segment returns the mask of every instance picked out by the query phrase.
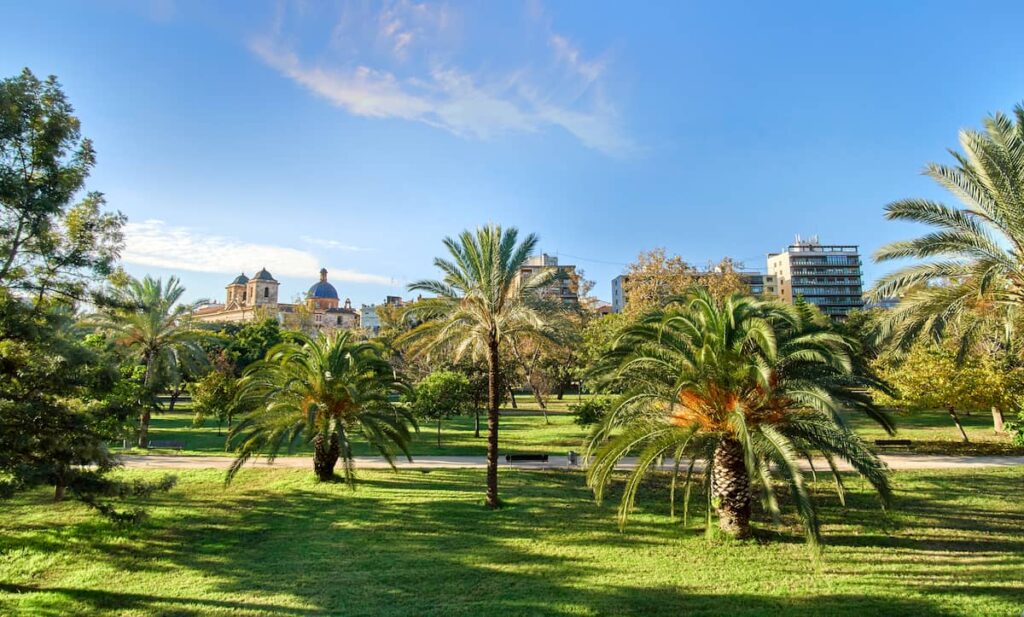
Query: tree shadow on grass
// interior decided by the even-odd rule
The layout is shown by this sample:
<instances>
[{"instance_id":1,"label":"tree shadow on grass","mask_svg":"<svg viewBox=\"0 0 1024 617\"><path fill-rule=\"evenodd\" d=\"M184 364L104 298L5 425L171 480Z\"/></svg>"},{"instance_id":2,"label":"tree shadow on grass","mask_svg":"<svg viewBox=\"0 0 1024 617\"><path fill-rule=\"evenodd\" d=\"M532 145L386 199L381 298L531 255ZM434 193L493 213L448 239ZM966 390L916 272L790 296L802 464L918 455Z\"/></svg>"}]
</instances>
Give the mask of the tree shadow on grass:
<instances>
[{"instance_id":1,"label":"tree shadow on grass","mask_svg":"<svg viewBox=\"0 0 1024 617\"><path fill-rule=\"evenodd\" d=\"M246 470L229 489L213 490L190 483L154 501L154 520L127 540L102 533L94 520L64 529L60 537L24 541L32 550L57 551L62 541L72 541L119 570L153 572L166 577L183 570L200 576L203 589L155 589L142 592L110 582L104 589L80 589L67 585L6 585L0 592L33 596L31 607L40 614L60 614L71 604L82 613L186 615L228 614L455 615L766 615L938 615L949 614L937 593L980 594L1005 604L1020 590L1001 575L958 586L927 578L937 549L921 536L892 538L901 521L878 522L876 504L866 492L851 490L850 509L841 512L828 497L820 496L830 549L841 559L827 565L827 575L865 578L877 583L878 594L808 592L798 596L738 591L728 571L720 576L726 592L704 579L697 584L687 564L710 568L716 564L692 560L693 551L721 551L742 560L768 550L783 551L767 572L741 573L768 590L779 573L802 577L815 576L806 554L787 546L800 541L799 532L775 532L776 548L749 545L717 547L692 538L700 531L667 523L667 495L658 479L643 494L637 515L621 534L614 521L618 486L604 506L596 507L579 474L549 471L502 472L503 491L511 499L507 508L492 512L481 507L482 470L384 473L363 473L356 491L338 485L313 483L307 472ZM959 515L952 529L977 532L977 538L955 538L957 551L969 552L971 545L1004 560L1020 541L1006 538L1004 522L972 512ZM924 521L939 520L963 487L953 483L898 497ZM878 569L871 559L877 547L892 547L887 569ZM1007 491L1007 478L999 475L980 490ZM653 580L648 559L666 558L668 565ZM596 551L611 551L621 562L595 559ZM692 503L696 520L704 513L699 495ZM899 597L901 588L914 597Z\"/></svg>"}]
</instances>

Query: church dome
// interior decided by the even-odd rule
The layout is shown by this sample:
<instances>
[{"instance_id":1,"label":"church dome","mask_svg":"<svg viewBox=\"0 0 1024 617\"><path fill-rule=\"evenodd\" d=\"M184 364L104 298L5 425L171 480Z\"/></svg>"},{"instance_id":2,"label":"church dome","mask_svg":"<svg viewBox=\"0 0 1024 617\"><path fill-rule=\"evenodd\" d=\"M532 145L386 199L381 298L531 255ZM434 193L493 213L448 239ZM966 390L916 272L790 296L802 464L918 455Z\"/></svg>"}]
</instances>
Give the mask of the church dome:
<instances>
[{"instance_id":1,"label":"church dome","mask_svg":"<svg viewBox=\"0 0 1024 617\"><path fill-rule=\"evenodd\" d=\"M247 284L249 280L247 276L243 273L242 273L232 281L231 285L243 285Z\"/></svg>"},{"instance_id":2,"label":"church dome","mask_svg":"<svg viewBox=\"0 0 1024 617\"><path fill-rule=\"evenodd\" d=\"M264 268L263 268L255 274L253 278L254 280L269 281L276 282L272 275Z\"/></svg>"},{"instance_id":3,"label":"church dome","mask_svg":"<svg viewBox=\"0 0 1024 617\"><path fill-rule=\"evenodd\" d=\"M322 269L320 273L321 277L319 282L311 286L307 294L307 298L316 299L333 299L337 300L339 297L335 287L327 281L327 273L326 269Z\"/></svg>"}]
</instances>

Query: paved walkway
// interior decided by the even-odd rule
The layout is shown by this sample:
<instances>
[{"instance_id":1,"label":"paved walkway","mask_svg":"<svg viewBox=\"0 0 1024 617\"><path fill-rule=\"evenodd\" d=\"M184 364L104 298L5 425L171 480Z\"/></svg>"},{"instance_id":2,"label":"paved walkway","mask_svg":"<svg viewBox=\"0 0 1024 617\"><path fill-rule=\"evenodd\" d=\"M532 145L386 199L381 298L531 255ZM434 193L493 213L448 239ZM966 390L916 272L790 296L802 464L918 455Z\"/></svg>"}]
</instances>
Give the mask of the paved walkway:
<instances>
[{"instance_id":1,"label":"paved walkway","mask_svg":"<svg viewBox=\"0 0 1024 617\"><path fill-rule=\"evenodd\" d=\"M903 454L887 454L880 457L893 470L933 469L964 469L988 467L1004 467L1024 465L1024 456L958 456ZM185 470L192 469L225 469L232 463L233 458L222 456L128 455L121 457L128 469L146 469ZM416 458L411 462L402 459L395 462L397 467L412 469L485 468L486 458L478 456L425 456ZM547 468L569 468L566 456L551 456L548 463L524 462L509 465L501 458L501 466L508 467L542 469ZM277 458L272 466L278 468L312 468L312 458L299 456ZM388 468L386 461L378 457L356 457L356 467L364 469ZM247 465L254 467L268 467L266 460L261 458L250 461ZM635 459L626 457L618 467L625 469L631 468L635 463ZM822 459L814 461L814 467L819 471L828 469L827 463ZM673 466L670 460L661 467L667 470ZM844 470L849 470L850 466L840 462L839 467ZM806 462L801 463L805 471L811 468ZM697 468L702 468L699 462Z\"/></svg>"}]
</instances>

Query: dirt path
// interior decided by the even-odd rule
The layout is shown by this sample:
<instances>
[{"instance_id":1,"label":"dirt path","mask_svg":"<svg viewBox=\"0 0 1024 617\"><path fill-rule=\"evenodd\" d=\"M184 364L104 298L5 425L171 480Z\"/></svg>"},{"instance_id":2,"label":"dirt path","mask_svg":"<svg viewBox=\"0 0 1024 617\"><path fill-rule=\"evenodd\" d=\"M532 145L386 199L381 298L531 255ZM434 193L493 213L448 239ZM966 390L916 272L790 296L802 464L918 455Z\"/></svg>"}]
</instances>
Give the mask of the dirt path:
<instances>
[{"instance_id":1,"label":"dirt path","mask_svg":"<svg viewBox=\"0 0 1024 617\"><path fill-rule=\"evenodd\" d=\"M1024 456L958 456L938 455L888 454L880 457L892 470L934 469L959 469L989 467L1003 467L1024 465ZM163 469L167 470L208 469L226 469L234 459L227 457L213 456L135 455L126 455L121 458L128 469ZM419 469L470 468L483 468L486 464L485 458L476 456L424 456L416 458L411 462L405 460L395 461L398 468ZM569 468L566 456L552 456L547 463L535 462L523 462L510 465L501 460L502 466L513 466L517 468ZM277 468L312 468L312 458L296 456L278 458L272 465ZM388 468L387 461L377 457L356 457L356 468L371 469ZM247 464L253 467L267 467L268 463L262 458ZM815 460L814 467L818 470L828 470L825 460ZM620 464L621 468L632 468L635 459L627 458ZM671 461L667 461L661 468L669 470L672 466ZM849 466L839 462L840 469L849 470ZM806 471L811 468L805 461L801 465Z\"/></svg>"}]
</instances>

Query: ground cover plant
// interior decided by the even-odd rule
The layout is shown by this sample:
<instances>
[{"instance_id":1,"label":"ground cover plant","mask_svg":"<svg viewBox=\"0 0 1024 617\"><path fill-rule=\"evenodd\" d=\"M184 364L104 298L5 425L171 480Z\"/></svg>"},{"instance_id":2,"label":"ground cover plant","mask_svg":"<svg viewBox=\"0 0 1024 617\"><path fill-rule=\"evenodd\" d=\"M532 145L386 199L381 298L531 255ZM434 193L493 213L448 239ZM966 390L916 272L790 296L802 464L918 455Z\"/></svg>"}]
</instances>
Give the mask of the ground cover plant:
<instances>
[{"instance_id":1,"label":"ground cover plant","mask_svg":"<svg viewBox=\"0 0 1024 617\"><path fill-rule=\"evenodd\" d=\"M31 491L6 504L0 532L0 613L44 615L457 615L767 615L1014 615L1021 609L1024 562L1024 505L1019 498L1024 467L978 471L899 472L893 475L894 509L883 516L866 484L848 476L848 509L840 508L829 481L809 482L819 502L825 545L818 556L806 547L797 517L788 514L780 531L759 529L771 542L708 541L703 536L702 499L697 499L688 525L668 517L667 478L654 476L639 496L637 512L624 532L617 530L614 500L595 506L579 472L501 470L507 506L494 512L480 506L484 470L362 472L356 492L336 483L319 483L305 470L246 469L225 489L221 470L185 472L172 492L147 501L150 518L141 529L119 529L75 503L51 504L47 490ZM152 478L152 472L122 472L126 478ZM620 493L621 478L609 490Z\"/></svg>"}]
</instances>

